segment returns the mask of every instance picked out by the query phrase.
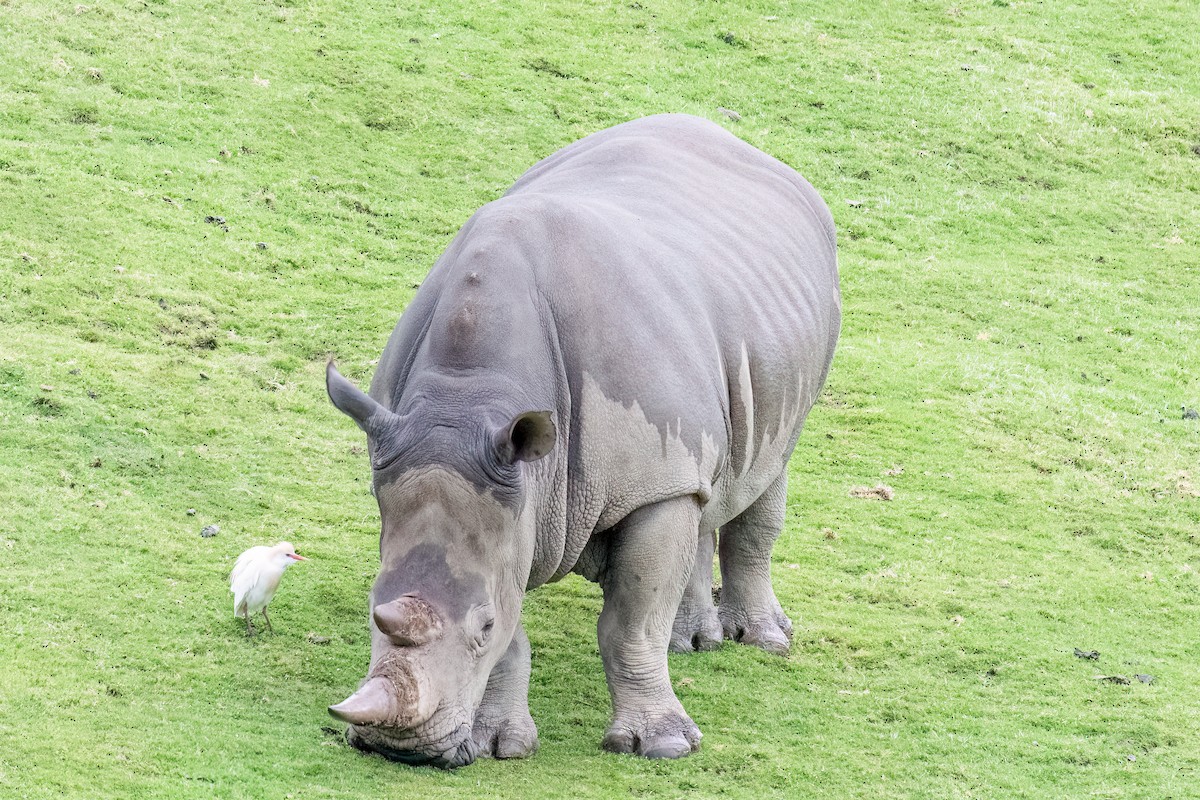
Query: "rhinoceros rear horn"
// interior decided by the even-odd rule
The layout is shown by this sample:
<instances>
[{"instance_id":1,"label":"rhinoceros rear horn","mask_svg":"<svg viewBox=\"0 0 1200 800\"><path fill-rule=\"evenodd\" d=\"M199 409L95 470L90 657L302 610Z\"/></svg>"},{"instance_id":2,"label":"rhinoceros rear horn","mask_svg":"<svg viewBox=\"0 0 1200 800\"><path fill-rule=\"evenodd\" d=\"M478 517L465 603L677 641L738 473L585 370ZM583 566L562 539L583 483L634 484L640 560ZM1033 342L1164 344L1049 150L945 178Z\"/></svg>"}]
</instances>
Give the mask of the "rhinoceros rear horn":
<instances>
[{"instance_id":1,"label":"rhinoceros rear horn","mask_svg":"<svg viewBox=\"0 0 1200 800\"><path fill-rule=\"evenodd\" d=\"M438 639L442 634L443 624L442 617L434 607L427 602L413 595L406 595L390 602L376 605L373 611L373 618L378 629L395 645L401 647L418 647Z\"/></svg>"},{"instance_id":2,"label":"rhinoceros rear horn","mask_svg":"<svg viewBox=\"0 0 1200 800\"><path fill-rule=\"evenodd\" d=\"M327 364L326 384L329 397L334 406L352 418L369 437L374 437L395 417L393 413L341 375L331 359Z\"/></svg>"},{"instance_id":3,"label":"rhinoceros rear horn","mask_svg":"<svg viewBox=\"0 0 1200 800\"><path fill-rule=\"evenodd\" d=\"M510 424L497 435L495 443L500 459L508 463L514 463L518 461L536 461L549 453L555 444L557 431L550 411L531 411L519 415L512 420Z\"/></svg>"}]
</instances>

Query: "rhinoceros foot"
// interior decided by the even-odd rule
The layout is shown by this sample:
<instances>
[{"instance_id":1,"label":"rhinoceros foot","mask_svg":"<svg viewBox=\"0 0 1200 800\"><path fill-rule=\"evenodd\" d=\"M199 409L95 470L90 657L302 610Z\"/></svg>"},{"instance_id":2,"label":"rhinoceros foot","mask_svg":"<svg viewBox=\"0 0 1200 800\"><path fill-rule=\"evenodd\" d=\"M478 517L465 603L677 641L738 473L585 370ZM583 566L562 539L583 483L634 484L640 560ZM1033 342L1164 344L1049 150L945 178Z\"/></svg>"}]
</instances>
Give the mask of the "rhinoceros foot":
<instances>
[{"instance_id":1,"label":"rhinoceros foot","mask_svg":"<svg viewBox=\"0 0 1200 800\"><path fill-rule=\"evenodd\" d=\"M667 714L659 716L632 718L618 717L612 722L602 742L602 747L609 752L634 754L648 758L681 758L699 749L702 734L694 722L685 714Z\"/></svg>"},{"instance_id":2,"label":"rhinoceros foot","mask_svg":"<svg viewBox=\"0 0 1200 800\"><path fill-rule=\"evenodd\" d=\"M784 614L778 603L773 603L774 607L752 612L738 605L722 603L718 610L718 614L725 637L736 642L757 647L774 654L785 655L789 652L793 628L791 620Z\"/></svg>"},{"instance_id":3,"label":"rhinoceros foot","mask_svg":"<svg viewBox=\"0 0 1200 800\"><path fill-rule=\"evenodd\" d=\"M477 716L471 736L477 747L480 756L501 759L529 757L538 750L537 728L527 711L522 715L516 715L512 719Z\"/></svg>"},{"instance_id":4,"label":"rhinoceros foot","mask_svg":"<svg viewBox=\"0 0 1200 800\"><path fill-rule=\"evenodd\" d=\"M685 602L680 605L674 621L669 646L670 652L690 652L709 651L719 649L723 640L723 631L716 607L710 602L704 605L691 606Z\"/></svg>"}]
</instances>

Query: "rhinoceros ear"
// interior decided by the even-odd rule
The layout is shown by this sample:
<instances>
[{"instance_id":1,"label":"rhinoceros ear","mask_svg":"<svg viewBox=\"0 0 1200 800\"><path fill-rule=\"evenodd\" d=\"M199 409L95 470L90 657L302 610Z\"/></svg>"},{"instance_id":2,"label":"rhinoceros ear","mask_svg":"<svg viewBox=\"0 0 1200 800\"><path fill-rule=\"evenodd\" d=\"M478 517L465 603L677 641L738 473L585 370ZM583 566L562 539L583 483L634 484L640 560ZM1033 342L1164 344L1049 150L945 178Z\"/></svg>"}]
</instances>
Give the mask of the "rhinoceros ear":
<instances>
[{"instance_id":1,"label":"rhinoceros ear","mask_svg":"<svg viewBox=\"0 0 1200 800\"><path fill-rule=\"evenodd\" d=\"M352 418L369 437L374 438L395 416L394 414L361 390L342 375L331 360L327 363L326 382L328 395L334 406Z\"/></svg>"},{"instance_id":2,"label":"rhinoceros ear","mask_svg":"<svg viewBox=\"0 0 1200 800\"><path fill-rule=\"evenodd\" d=\"M547 455L554 446L556 439L556 429L550 411L531 411L519 415L504 429L496 436L496 447L501 460L510 464L519 461L535 461Z\"/></svg>"}]
</instances>

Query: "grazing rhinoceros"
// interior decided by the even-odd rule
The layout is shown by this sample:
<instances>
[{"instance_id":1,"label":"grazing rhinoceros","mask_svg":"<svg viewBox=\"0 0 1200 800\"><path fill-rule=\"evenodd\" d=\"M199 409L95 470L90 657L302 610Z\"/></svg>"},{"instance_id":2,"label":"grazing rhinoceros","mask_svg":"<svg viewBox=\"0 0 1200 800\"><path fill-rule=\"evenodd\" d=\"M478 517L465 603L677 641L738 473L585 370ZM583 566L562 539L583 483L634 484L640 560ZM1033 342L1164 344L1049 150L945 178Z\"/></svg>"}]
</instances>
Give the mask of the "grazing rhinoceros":
<instances>
[{"instance_id":1,"label":"grazing rhinoceros","mask_svg":"<svg viewBox=\"0 0 1200 800\"><path fill-rule=\"evenodd\" d=\"M713 649L724 637L783 654L789 647L791 624L771 590L769 556L784 519L788 457L827 375L839 331L840 307L833 221L816 190L793 170L705 120L668 114L622 124L578 141L533 166L504 196L477 211L438 260L395 328L366 395L329 365L326 384L333 403L366 431L382 525L381 569L370 596L372 650L366 682L330 712L348 723L351 743L407 763L459 767L479 756L518 757L534 753L538 736L527 705L531 649L519 617L525 592L574 571L602 585L598 639L614 712L602 746L648 757L679 757L697 749L701 734L672 691L666 652ZM712 603L711 576L718 529L723 590L719 608Z\"/></svg>"}]
</instances>

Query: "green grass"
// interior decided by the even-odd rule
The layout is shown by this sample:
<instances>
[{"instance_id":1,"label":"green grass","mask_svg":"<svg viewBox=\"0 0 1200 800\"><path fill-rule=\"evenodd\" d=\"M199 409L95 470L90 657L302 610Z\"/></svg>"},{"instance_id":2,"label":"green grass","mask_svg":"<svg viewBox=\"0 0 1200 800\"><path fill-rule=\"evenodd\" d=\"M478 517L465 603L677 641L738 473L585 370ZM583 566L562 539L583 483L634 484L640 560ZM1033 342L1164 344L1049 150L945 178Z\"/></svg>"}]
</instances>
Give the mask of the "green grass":
<instances>
[{"instance_id":1,"label":"green grass","mask_svg":"<svg viewBox=\"0 0 1200 800\"><path fill-rule=\"evenodd\" d=\"M677 2L335 3L324 0L0 1L0 649L0 796L18 798L683 797L808 798L1192 797L1200 768L1200 421L1182 419L1181 407L1200 407L1200 49L1191 2ZM348 749L324 709L355 687L367 663L366 594L376 568L377 523L359 431L325 401L321 370L329 353L361 384L423 274L465 219L543 155L609 124L664 110L703 114L801 170L825 196L839 224L845 325L831 380L794 456L788 526L776 550L776 588L797 629L787 660L738 647L670 660L679 695L706 735L700 754L658 764L599 752L609 704L595 641L596 587L572 578L530 595L525 619L534 648L532 705L542 749L530 762L482 762L454 773L406 768ZM290 571L272 608L278 633L247 641L232 616L226 574L244 547L288 538L314 560ZM849 489L885 481L897 491L891 503L850 498ZM1097 682L1096 674L1154 675L1152 685ZM1074 647L1101 651L1097 664L1074 657Z\"/></svg>"}]
</instances>

